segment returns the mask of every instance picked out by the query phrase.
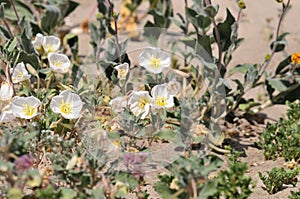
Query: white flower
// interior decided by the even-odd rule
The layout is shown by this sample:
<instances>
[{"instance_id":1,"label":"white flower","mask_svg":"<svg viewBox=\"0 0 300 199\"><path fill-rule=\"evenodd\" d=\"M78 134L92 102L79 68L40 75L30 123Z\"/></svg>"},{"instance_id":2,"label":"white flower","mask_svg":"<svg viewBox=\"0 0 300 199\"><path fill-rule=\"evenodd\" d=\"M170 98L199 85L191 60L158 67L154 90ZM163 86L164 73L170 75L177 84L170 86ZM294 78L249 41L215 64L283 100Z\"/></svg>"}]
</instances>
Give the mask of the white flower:
<instances>
[{"instance_id":1,"label":"white flower","mask_svg":"<svg viewBox=\"0 0 300 199\"><path fill-rule=\"evenodd\" d=\"M43 51L42 43L43 41L43 37L45 37L41 34L39 32L36 36L34 41L32 41L32 44L35 50L38 54L41 54Z\"/></svg>"},{"instance_id":2,"label":"white flower","mask_svg":"<svg viewBox=\"0 0 300 199\"><path fill-rule=\"evenodd\" d=\"M124 63L119 65L118 65L114 67L117 71L118 73L118 78L121 80L125 80L129 71L129 65L128 63Z\"/></svg>"},{"instance_id":3,"label":"white flower","mask_svg":"<svg viewBox=\"0 0 300 199\"><path fill-rule=\"evenodd\" d=\"M150 48L146 48L140 55L138 59L139 65L143 67L148 71L157 74L162 72L164 68L165 68L169 67L171 62L170 55L167 53L157 48L152 48L148 47Z\"/></svg>"},{"instance_id":4,"label":"white flower","mask_svg":"<svg viewBox=\"0 0 300 199\"><path fill-rule=\"evenodd\" d=\"M174 106L174 104L173 95L170 95L169 91L168 93L168 86L165 82L165 84L157 85L152 88L151 93L151 94L153 98L153 107L156 108L169 108Z\"/></svg>"},{"instance_id":5,"label":"white flower","mask_svg":"<svg viewBox=\"0 0 300 199\"><path fill-rule=\"evenodd\" d=\"M12 107L12 113L17 117L25 119L30 119L34 117L38 114L38 108L41 104L40 100L35 97L32 96L28 97L18 97L18 96L13 98Z\"/></svg>"},{"instance_id":6,"label":"white flower","mask_svg":"<svg viewBox=\"0 0 300 199\"><path fill-rule=\"evenodd\" d=\"M109 104L112 108L112 109L115 113L119 113L125 110L123 109L127 107L127 101L126 97L122 96L119 97L117 97L111 100Z\"/></svg>"},{"instance_id":7,"label":"white flower","mask_svg":"<svg viewBox=\"0 0 300 199\"><path fill-rule=\"evenodd\" d=\"M44 36L42 39L42 46L45 53L47 54L51 52L56 52L59 48L61 44L60 39L58 37L52 36Z\"/></svg>"},{"instance_id":8,"label":"white flower","mask_svg":"<svg viewBox=\"0 0 300 199\"><path fill-rule=\"evenodd\" d=\"M69 119L74 119L79 118L81 109L83 105L81 100L79 96L76 94L70 92L72 91L67 90L63 90L58 96L54 96L51 101L50 103L50 107L54 113L61 114L64 118Z\"/></svg>"},{"instance_id":9,"label":"white flower","mask_svg":"<svg viewBox=\"0 0 300 199\"><path fill-rule=\"evenodd\" d=\"M13 87L9 82L5 81L6 82L2 82L0 90L0 101L5 102L11 100L11 99L13 96Z\"/></svg>"},{"instance_id":10,"label":"white flower","mask_svg":"<svg viewBox=\"0 0 300 199\"><path fill-rule=\"evenodd\" d=\"M11 104L10 104L6 106L2 109L2 114L0 116L0 123L9 122L13 121L15 118L14 114L12 112L11 108Z\"/></svg>"},{"instance_id":11,"label":"white flower","mask_svg":"<svg viewBox=\"0 0 300 199\"><path fill-rule=\"evenodd\" d=\"M12 81L13 83L17 83L21 82L30 78L31 76L28 72L25 67L25 64L22 62L17 64L13 71L12 77Z\"/></svg>"},{"instance_id":12,"label":"white flower","mask_svg":"<svg viewBox=\"0 0 300 199\"><path fill-rule=\"evenodd\" d=\"M152 100L148 92L146 91L137 91L139 92L134 92L130 98L128 103L130 107L129 107L133 114L137 116L141 114L141 119L144 119L148 114L150 110L150 105Z\"/></svg>"},{"instance_id":13,"label":"white flower","mask_svg":"<svg viewBox=\"0 0 300 199\"><path fill-rule=\"evenodd\" d=\"M71 63L69 59L66 55L57 53L49 53L48 56L49 64L51 69L55 72L64 73L68 72L69 67L70 69Z\"/></svg>"}]
</instances>

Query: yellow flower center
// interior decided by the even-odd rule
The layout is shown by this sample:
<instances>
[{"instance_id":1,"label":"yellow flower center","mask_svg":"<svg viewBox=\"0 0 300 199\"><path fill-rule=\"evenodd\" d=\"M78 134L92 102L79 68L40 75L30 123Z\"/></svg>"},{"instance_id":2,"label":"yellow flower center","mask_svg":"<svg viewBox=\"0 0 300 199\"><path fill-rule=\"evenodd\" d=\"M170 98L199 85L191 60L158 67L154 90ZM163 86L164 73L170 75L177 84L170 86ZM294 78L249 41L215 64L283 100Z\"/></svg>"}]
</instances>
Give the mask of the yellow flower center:
<instances>
[{"instance_id":1,"label":"yellow flower center","mask_svg":"<svg viewBox=\"0 0 300 199\"><path fill-rule=\"evenodd\" d=\"M139 101L138 105L140 109L144 109L144 108L146 104L150 103L150 100L146 98L141 98Z\"/></svg>"},{"instance_id":2,"label":"yellow flower center","mask_svg":"<svg viewBox=\"0 0 300 199\"><path fill-rule=\"evenodd\" d=\"M17 75L17 76L19 79L23 79L24 78L24 74L22 72L18 72Z\"/></svg>"},{"instance_id":3,"label":"yellow flower center","mask_svg":"<svg viewBox=\"0 0 300 199\"><path fill-rule=\"evenodd\" d=\"M47 44L49 45L45 45L44 47L45 51L49 53L50 52L54 52L55 50L55 46L53 45Z\"/></svg>"},{"instance_id":4,"label":"yellow flower center","mask_svg":"<svg viewBox=\"0 0 300 199\"><path fill-rule=\"evenodd\" d=\"M159 68L161 64L161 60L154 57L152 57L152 59L150 61L150 67L155 69Z\"/></svg>"},{"instance_id":5,"label":"yellow flower center","mask_svg":"<svg viewBox=\"0 0 300 199\"><path fill-rule=\"evenodd\" d=\"M298 63L299 65L300 63L300 53L294 53L291 58L292 64Z\"/></svg>"},{"instance_id":6,"label":"yellow flower center","mask_svg":"<svg viewBox=\"0 0 300 199\"><path fill-rule=\"evenodd\" d=\"M127 70L123 69L119 69L118 71L118 75L120 79L125 79L127 74Z\"/></svg>"},{"instance_id":7,"label":"yellow flower center","mask_svg":"<svg viewBox=\"0 0 300 199\"><path fill-rule=\"evenodd\" d=\"M23 109L23 113L27 116L32 116L35 112L35 108L32 106L28 104L25 104Z\"/></svg>"},{"instance_id":8,"label":"yellow flower center","mask_svg":"<svg viewBox=\"0 0 300 199\"><path fill-rule=\"evenodd\" d=\"M59 107L59 108L61 112L62 113L66 114L70 114L72 110L71 104L70 103L66 103L62 102L60 106Z\"/></svg>"},{"instance_id":9,"label":"yellow flower center","mask_svg":"<svg viewBox=\"0 0 300 199\"><path fill-rule=\"evenodd\" d=\"M166 106L166 102L167 104L165 96L157 96L155 100L155 104L159 106L163 106L162 107Z\"/></svg>"},{"instance_id":10,"label":"yellow flower center","mask_svg":"<svg viewBox=\"0 0 300 199\"><path fill-rule=\"evenodd\" d=\"M63 65L63 62L58 60L59 61L56 61L52 64L55 66L59 68L60 67Z\"/></svg>"}]
</instances>

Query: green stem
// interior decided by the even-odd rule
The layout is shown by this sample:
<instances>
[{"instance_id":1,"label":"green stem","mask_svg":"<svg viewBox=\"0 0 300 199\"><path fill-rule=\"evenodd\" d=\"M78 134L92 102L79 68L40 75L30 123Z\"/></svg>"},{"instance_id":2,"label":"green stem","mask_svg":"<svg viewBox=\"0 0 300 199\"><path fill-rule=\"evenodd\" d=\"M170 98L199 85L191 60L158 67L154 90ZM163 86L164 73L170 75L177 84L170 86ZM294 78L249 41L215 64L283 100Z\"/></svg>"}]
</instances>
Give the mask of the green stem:
<instances>
[{"instance_id":1,"label":"green stem","mask_svg":"<svg viewBox=\"0 0 300 199\"><path fill-rule=\"evenodd\" d=\"M49 75L49 80L47 82L46 89L48 90L50 86L53 74L53 71L51 71Z\"/></svg>"}]
</instances>

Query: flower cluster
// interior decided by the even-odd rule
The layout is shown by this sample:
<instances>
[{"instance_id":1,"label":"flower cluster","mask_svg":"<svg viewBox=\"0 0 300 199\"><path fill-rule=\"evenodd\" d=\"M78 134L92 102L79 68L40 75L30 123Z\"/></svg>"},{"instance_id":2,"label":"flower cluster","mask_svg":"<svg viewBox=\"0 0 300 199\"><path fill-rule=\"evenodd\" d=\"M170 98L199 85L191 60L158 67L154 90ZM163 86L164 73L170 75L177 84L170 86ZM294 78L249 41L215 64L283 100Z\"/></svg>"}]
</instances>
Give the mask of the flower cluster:
<instances>
[{"instance_id":1,"label":"flower cluster","mask_svg":"<svg viewBox=\"0 0 300 199\"><path fill-rule=\"evenodd\" d=\"M48 107L47 105L42 103L36 96L23 96L24 94L18 93L19 84L25 81L30 81L31 75L29 72L36 76L39 74L35 71L33 73L30 66L22 61L10 70L11 80L3 81L0 86L0 105L2 109L0 117L0 123L11 122L17 118L30 120L39 115L44 114L41 106ZM53 72L64 73L68 72L71 65L71 63L67 55L59 53L61 43L59 38L54 36L45 36L41 34L37 34L32 44L37 54L41 56L41 59L47 58L49 67ZM82 102L78 94L72 93L68 90L64 90L59 95L52 97L50 104L50 108L54 113L61 114L62 117L66 119L75 119L79 118L82 107Z\"/></svg>"},{"instance_id":2,"label":"flower cluster","mask_svg":"<svg viewBox=\"0 0 300 199\"><path fill-rule=\"evenodd\" d=\"M64 54L58 53L61 43L59 38L54 36L43 36L42 34L38 33L35 39L32 43L35 49L35 50L38 54L47 56L49 62L49 66L53 72L61 73L65 73L68 72L69 68L71 67L71 63L68 57Z\"/></svg>"},{"instance_id":3,"label":"flower cluster","mask_svg":"<svg viewBox=\"0 0 300 199\"><path fill-rule=\"evenodd\" d=\"M136 116L140 116L144 120L152 109L153 110L164 108L170 108L174 106L174 97L177 93L179 91L171 87L178 86L175 82L170 82L153 86L150 93L147 91L133 91L130 96L126 97L118 97L111 100L110 104L116 113L121 112L125 108L129 107L130 111ZM146 48L140 55L138 59L139 64L149 72L151 73L158 74L162 72L166 68L170 67L170 56L168 53L164 52L159 49L150 47L152 48ZM118 79L125 79L129 71L129 68L127 63L116 66L115 68L118 72Z\"/></svg>"}]
</instances>

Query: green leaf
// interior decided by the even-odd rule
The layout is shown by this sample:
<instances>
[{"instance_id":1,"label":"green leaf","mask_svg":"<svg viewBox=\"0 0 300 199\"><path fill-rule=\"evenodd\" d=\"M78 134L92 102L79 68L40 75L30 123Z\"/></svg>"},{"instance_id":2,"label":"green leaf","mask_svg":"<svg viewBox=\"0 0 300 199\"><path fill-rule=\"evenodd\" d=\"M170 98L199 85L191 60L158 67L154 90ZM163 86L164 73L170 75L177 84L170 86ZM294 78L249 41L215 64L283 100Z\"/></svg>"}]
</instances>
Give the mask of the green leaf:
<instances>
[{"instance_id":1,"label":"green leaf","mask_svg":"<svg viewBox=\"0 0 300 199\"><path fill-rule=\"evenodd\" d=\"M211 196L215 196L213 195L216 194L218 190L217 189L216 183L213 181L208 181L204 186L199 193L199 194L198 198L201 199L205 199Z\"/></svg>"},{"instance_id":2,"label":"green leaf","mask_svg":"<svg viewBox=\"0 0 300 199\"><path fill-rule=\"evenodd\" d=\"M228 50L228 49L231 44L231 38L232 28L231 26L235 23L235 19L229 10L228 8L227 10L227 16L224 22L218 24L217 26L220 36L221 43L222 47L222 51L224 51ZM217 31L214 27L213 33L214 31L214 37L216 38L216 31ZM216 40L217 42L217 39L215 39Z\"/></svg>"},{"instance_id":3,"label":"green leaf","mask_svg":"<svg viewBox=\"0 0 300 199\"><path fill-rule=\"evenodd\" d=\"M77 192L70 188L66 188L62 187L60 188L61 194L61 195L60 199L72 199L76 198L77 194Z\"/></svg>"},{"instance_id":4,"label":"green leaf","mask_svg":"<svg viewBox=\"0 0 300 199\"><path fill-rule=\"evenodd\" d=\"M159 138L171 141L177 136L177 133L173 131L169 130L163 130L165 131L161 131L157 133L157 135Z\"/></svg>"},{"instance_id":5,"label":"green leaf","mask_svg":"<svg viewBox=\"0 0 300 199\"><path fill-rule=\"evenodd\" d=\"M212 22L210 18L200 14L197 18L198 24L200 28L204 29L208 28L211 24L211 22Z\"/></svg>"},{"instance_id":6,"label":"green leaf","mask_svg":"<svg viewBox=\"0 0 300 199\"><path fill-rule=\"evenodd\" d=\"M154 46L157 46L157 42L159 37L162 32L162 29L160 28L155 24L149 21L145 24L144 29L144 31L143 35L147 40L148 42Z\"/></svg>"},{"instance_id":7,"label":"green leaf","mask_svg":"<svg viewBox=\"0 0 300 199\"><path fill-rule=\"evenodd\" d=\"M210 18L214 18L217 14L219 9L219 6L218 5L214 6L213 5L209 5L207 6L206 6L204 10L208 17L209 16Z\"/></svg>"},{"instance_id":8,"label":"green leaf","mask_svg":"<svg viewBox=\"0 0 300 199\"><path fill-rule=\"evenodd\" d=\"M176 192L175 190L171 190L167 184L162 182L159 182L155 183L154 187L155 191L159 193L162 198L169 198Z\"/></svg>"},{"instance_id":9,"label":"green leaf","mask_svg":"<svg viewBox=\"0 0 300 199\"><path fill-rule=\"evenodd\" d=\"M244 74L247 72L250 67L253 67L253 64L244 64L240 65L241 64L237 65L234 69L233 67L230 71L230 75L231 75L237 72L240 72Z\"/></svg>"},{"instance_id":10,"label":"green leaf","mask_svg":"<svg viewBox=\"0 0 300 199\"><path fill-rule=\"evenodd\" d=\"M285 70L285 67L289 65L291 62L291 56L288 56L288 57L284 59L284 60L280 62L276 69L276 70L275 74L279 74L284 68Z\"/></svg>"},{"instance_id":11,"label":"green leaf","mask_svg":"<svg viewBox=\"0 0 300 199\"><path fill-rule=\"evenodd\" d=\"M69 46L70 48L74 59L76 60L76 59L78 52L78 36L75 34L68 34L66 35L65 35L64 39Z\"/></svg>"},{"instance_id":12,"label":"green leaf","mask_svg":"<svg viewBox=\"0 0 300 199\"><path fill-rule=\"evenodd\" d=\"M8 49L8 52L12 52L15 48L17 45L17 38L15 37L8 47L7 51Z\"/></svg>"},{"instance_id":13,"label":"green leaf","mask_svg":"<svg viewBox=\"0 0 300 199\"><path fill-rule=\"evenodd\" d=\"M0 17L1 19L5 19L5 3L3 2L1 2L0 7Z\"/></svg>"},{"instance_id":14,"label":"green leaf","mask_svg":"<svg viewBox=\"0 0 300 199\"><path fill-rule=\"evenodd\" d=\"M275 47L274 51L277 52L283 51L285 47L286 45L287 47L287 41L285 40L281 40L283 41L276 41L272 42L270 46L270 47L272 51L274 47Z\"/></svg>"},{"instance_id":15,"label":"green leaf","mask_svg":"<svg viewBox=\"0 0 300 199\"><path fill-rule=\"evenodd\" d=\"M4 161L5 160L0 160L0 171L2 172L6 172L12 168L12 164L9 163Z\"/></svg>"},{"instance_id":16,"label":"green leaf","mask_svg":"<svg viewBox=\"0 0 300 199\"><path fill-rule=\"evenodd\" d=\"M46 13L44 15L41 19L41 26L43 30L44 31L49 34L53 34L52 33L58 22L59 17L61 13L58 7L54 5L44 5L45 10L46 8Z\"/></svg>"},{"instance_id":17,"label":"green leaf","mask_svg":"<svg viewBox=\"0 0 300 199\"><path fill-rule=\"evenodd\" d=\"M199 34L197 35L198 37L198 42L206 51L209 56L212 57L212 50L211 46L210 37L206 35L203 35L203 36Z\"/></svg>"},{"instance_id":18,"label":"green leaf","mask_svg":"<svg viewBox=\"0 0 300 199\"><path fill-rule=\"evenodd\" d=\"M273 41L270 46L271 50L273 50L273 48L275 52L279 52L284 50L285 46L287 46L287 42L285 38L289 33L285 32L286 33L281 34L276 41ZM274 48L275 46L275 49Z\"/></svg>"},{"instance_id":19,"label":"green leaf","mask_svg":"<svg viewBox=\"0 0 300 199\"><path fill-rule=\"evenodd\" d=\"M46 188L40 189L36 189L35 193L37 197L37 198L42 199L47 199L55 197L57 197L57 192L56 194L51 184L49 184Z\"/></svg>"},{"instance_id":20,"label":"green leaf","mask_svg":"<svg viewBox=\"0 0 300 199\"><path fill-rule=\"evenodd\" d=\"M0 35L7 40L12 39L10 34L6 27L4 26L0 26Z\"/></svg>"},{"instance_id":21,"label":"green leaf","mask_svg":"<svg viewBox=\"0 0 300 199\"><path fill-rule=\"evenodd\" d=\"M185 9L186 15L189 20L194 26L198 27L198 22L196 17L198 14L194 9L186 7L188 8Z\"/></svg>"},{"instance_id":22,"label":"green leaf","mask_svg":"<svg viewBox=\"0 0 300 199\"><path fill-rule=\"evenodd\" d=\"M25 4L24 4L22 0L14 0L14 4L20 19L24 17L25 16L30 20L34 20L34 17L29 7ZM9 19L10 20L17 21L17 18L13 8L8 0L4 0L7 2L7 5L5 5L5 17Z\"/></svg>"},{"instance_id":23,"label":"green leaf","mask_svg":"<svg viewBox=\"0 0 300 199\"><path fill-rule=\"evenodd\" d=\"M30 177L29 180L26 181L26 185L32 188L35 187L41 186L40 185L42 181L41 177L38 170L31 170L26 174Z\"/></svg>"},{"instance_id":24,"label":"green leaf","mask_svg":"<svg viewBox=\"0 0 300 199\"><path fill-rule=\"evenodd\" d=\"M239 104L239 109L243 111L248 111L252 108L256 106L262 105L260 103L251 101L245 104Z\"/></svg>"},{"instance_id":25,"label":"green leaf","mask_svg":"<svg viewBox=\"0 0 300 199\"><path fill-rule=\"evenodd\" d=\"M24 61L22 62L27 63L34 67L35 69L39 69L40 68L39 59L37 55L35 54L29 54L23 51L21 51L20 54L18 62Z\"/></svg>"},{"instance_id":26,"label":"green leaf","mask_svg":"<svg viewBox=\"0 0 300 199\"><path fill-rule=\"evenodd\" d=\"M285 80L273 79L269 79L268 82L272 88L273 88L278 91L282 92L287 90L288 88L288 86L289 82Z\"/></svg>"},{"instance_id":27,"label":"green leaf","mask_svg":"<svg viewBox=\"0 0 300 199\"><path fill-rule=\"evenodd\" d=\"M68 7L64 15L64 17L66 17L76 9L79 5L79 3L72 0L69 0L68 3Z\"/></svg>"},{"instance_id":28,"label":"green leaf","mask_svg":"<svg viewBox=\"0 0 300 199\"><path fill-rule=\"evenodd\" d=\"M23 195L22 190L18 188L10 188L8 192L8 199L22 199Z\"/></svg>"},{"instance_id":29,"label":"green leaf","mask_svg":"<svg viewBox=\"0 0 300 199\"><path fill-rule=\"evenodd\" d=\"M33 53L35 52L32 44L32 32L31 23L24 16L20 22L19 23L20 27L24 28L23 29L22 33L18 40L19 44L20 43L22 50L23 50L27 53Z\"/></svg>"},{"instance_id":30,"label":"green leaf","mask_svg":"<svg viewBox=\"0 0 300 199\"><path fill-rule=\"evenodd\" d=\"M70 130L74 127L74 125L69 123L62 123L62 126Z\"/></svg>"}]
</instances>

